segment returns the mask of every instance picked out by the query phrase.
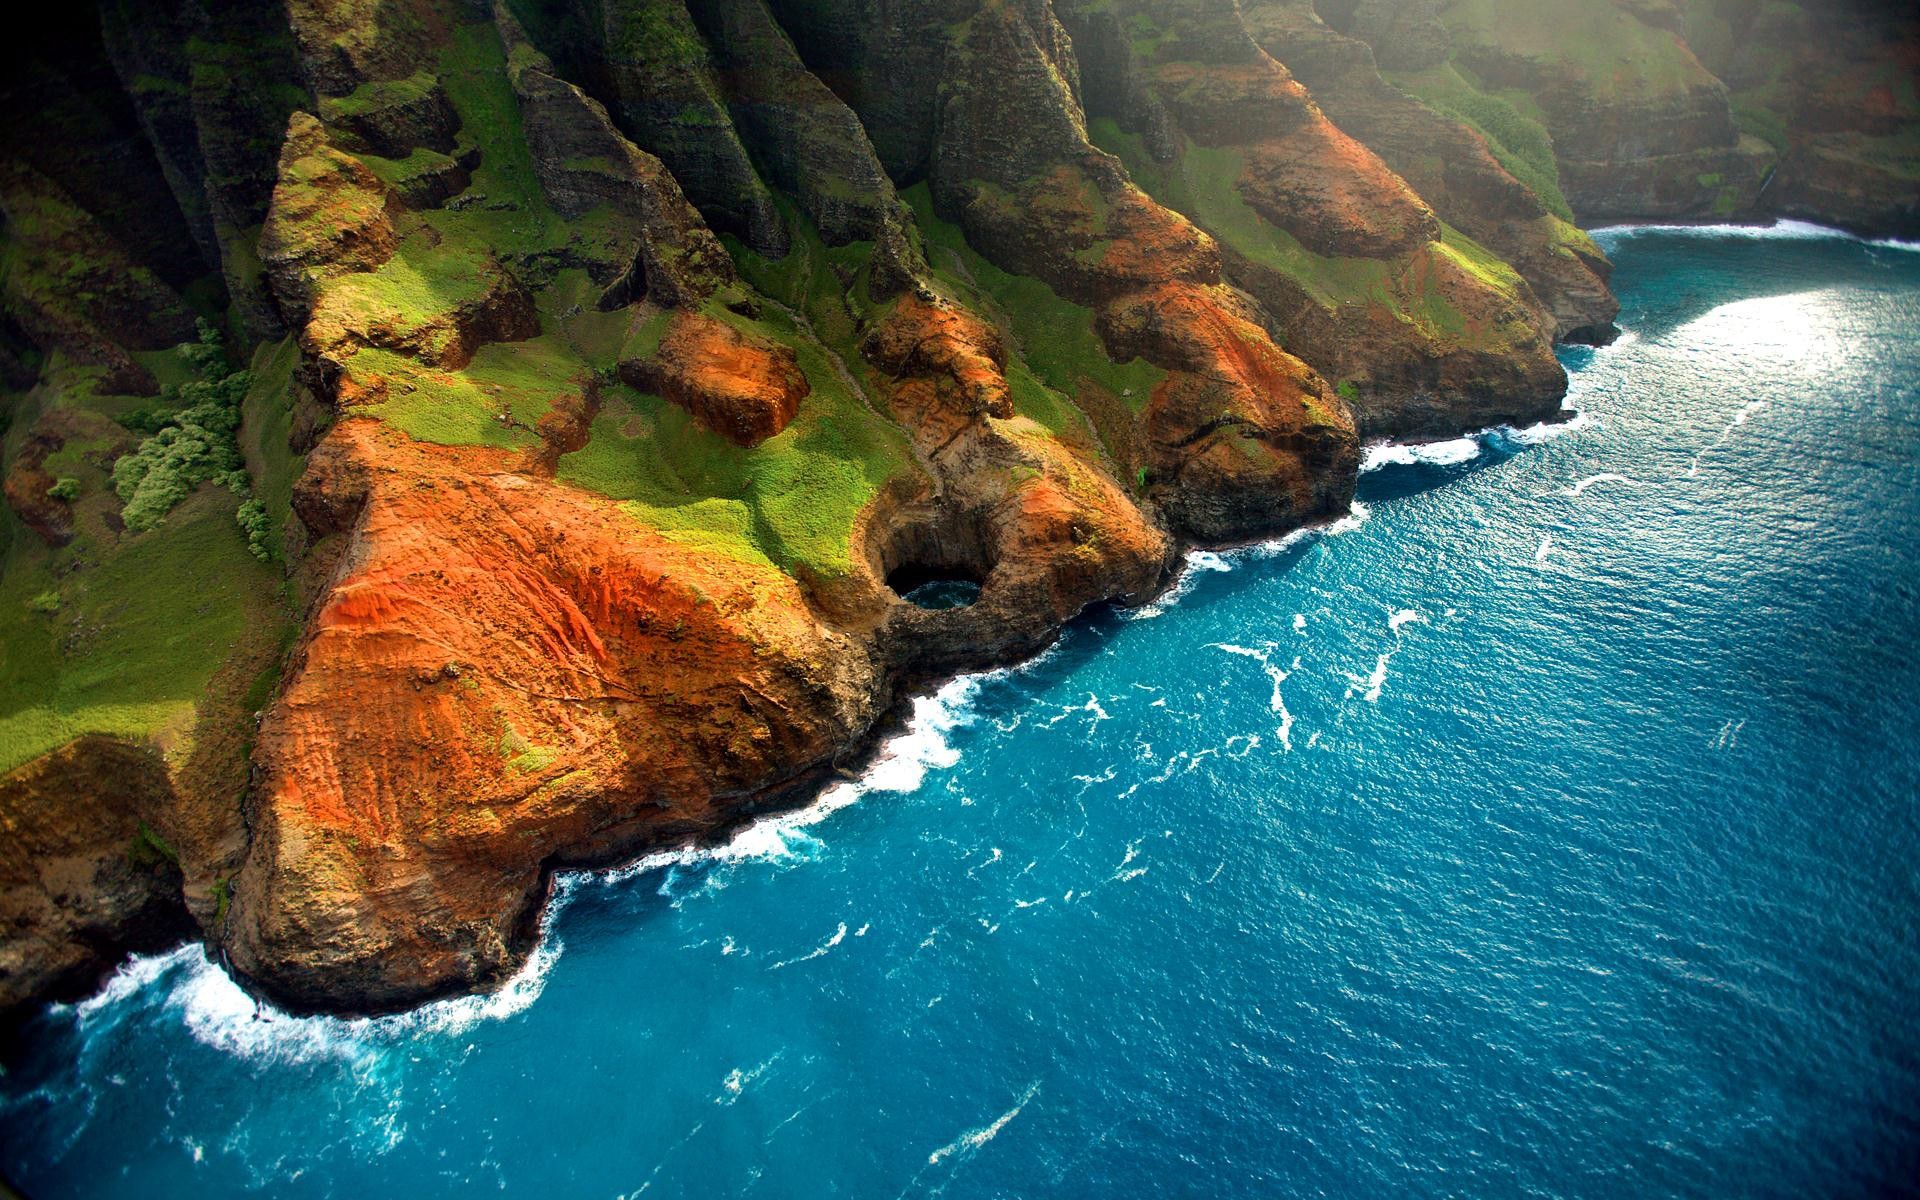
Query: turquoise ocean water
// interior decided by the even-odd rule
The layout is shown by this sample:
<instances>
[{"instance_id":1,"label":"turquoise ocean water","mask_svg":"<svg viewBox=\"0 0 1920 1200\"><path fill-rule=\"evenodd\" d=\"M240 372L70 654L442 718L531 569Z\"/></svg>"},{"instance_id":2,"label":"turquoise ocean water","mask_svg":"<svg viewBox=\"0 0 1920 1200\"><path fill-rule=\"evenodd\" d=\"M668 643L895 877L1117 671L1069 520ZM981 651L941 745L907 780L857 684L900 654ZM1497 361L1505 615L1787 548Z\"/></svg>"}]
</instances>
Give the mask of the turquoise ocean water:
<instances>
[{"instance_id":1,"label":"turquoise ocean water","mask_svg":"<svg viewBox=\"0 0 1920 1200\"><path fill-rule=\"evenodd\" d=\"M1035 664L953 683L926 700L868 778L713 855L563 881L543 950L508 990L375 1021L266 1019L194 949L131 964L98 998L41 1020L29 1056L0 1077L0 1166L33 1197L722 1196L1850 1196L1896 1193L1920 1178L1920 664L1920 253L1787 229L1763 236L1647 230L1610 234L1627 337L1610 349L1566 351L1579 418L1559 431L1498 432L1430 448L1376 451L1353 519L1283 544L1195 557L1175 597L1136 614L1092 613Z\"/></svg>"}]
</instances>

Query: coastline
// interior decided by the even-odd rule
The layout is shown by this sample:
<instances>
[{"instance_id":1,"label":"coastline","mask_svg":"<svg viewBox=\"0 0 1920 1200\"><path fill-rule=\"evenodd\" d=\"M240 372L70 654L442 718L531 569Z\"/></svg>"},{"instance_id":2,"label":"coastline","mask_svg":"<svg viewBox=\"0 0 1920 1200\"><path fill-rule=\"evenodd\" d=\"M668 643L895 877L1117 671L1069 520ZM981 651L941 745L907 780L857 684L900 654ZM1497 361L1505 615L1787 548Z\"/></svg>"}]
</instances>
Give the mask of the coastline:
<instances>
[{"instance_id":1,"label":"coastline","mask_svg":"<svg viewBox=\"0 0 1920 1200\"><path fill-rule=\"evenodd\" d=\"M955 673L933 672L896 681L892 702L858 740L827 764L818 765L728 810L723 818L680 844L550 866L515 923L524 935L508 947L516 966L492 988L457 987L398 1006L306 1011L272 1003L242 975L215 962L213 945L197 937L156 955L134 955L107 972L92 997L71 1006L77 1009L113 992L122 976L139 977L151 962L198 951L207 965L249 1000L250 1011L272 1011L275 1020L360 1022L407 1019L413 1014L497 998L509 1006L531 989L533 995L557 951L551 925L572 889L587 881L621 882L670 866L778 854L786 833L805 829L871 792L909 790L874 781L893 768L916 780L933 761L915 748L936 756L945 750L938 733L949 727L952 708L985 677L1029 668L1044 660L1082 610L1039 645L1013 659ZM1568 393L1558 418L1522 428L1496 425L1449 437L1363 443L1361 472L1418 462L1438 466L1461 465L1484 453L1484 438L1503 435L1526 444L1583 428L1585 420ZM1204 556L1278 552L1308 537L1334 535L1368 520L1367 508L1356 501L1347 513L1273 537L1209 545L1183 544L1157 590L1122 610L1131 619L1151 619L1177 604L1207 565ZM1836 239L1920 251L1920 243L1869 240L1844 230L1798 222L1778 222L1769 226L1671 222L1618 224L1589 231L1597 238L1652 233L1749 238Z\"/></svg>"},{"instance_id":2,"label":"coastline","mask_svg":"<svg viewBox=\"0 0 1920 1200\"><path fill-rule=\"evenodd\" d=\"M795 856L808 838L806 830L875 793L907 794L917 789L926 772L958 760L943 735L967 723L966 705L983 681L1038 669L1050 659L1085 609L1039 649L1014 661L925 679L899 689L894 703L858 747L841 756L859 764L845 772L820 767L779 791L794 801L737 810L713 835L596 864L553 867L531 910L530 937L513 973L495 987L454 990L389 1010L304 1011L277 1005L215 959L211 944L194 937L164 951L131 956L109 973L89 998L47 1006L87 1017L180 967L187 972L177 996L184 1018L201 1039L243 1056L275 1059L336 1052L341 1045L399 1038L425 1029L458 1034L480 1021L510 1017L535 1002L565 947L554 926L580 888L618 886L673 868ZM1113 606L1123 620L1152 620L1174 609L1206 573L1233 569L1228 560L1272 557L1313 538L1332 538L1357 528L1372 517L1369 507L1356 499L1346 514L1269 538L1182 548L1161 589L1130 607ZM1500 424L1477 429L1453 439L1368 443L1361 473L1417 462L1441 466L1462 465L1486 452L1485 439L1503 437L1525 447L1587 428L1591 419L1577 409L1563 408L1564 417L1519 428ZM1462 457L1457 446L1473 444L1473 455Z\"/></svg>"}]
</instances>

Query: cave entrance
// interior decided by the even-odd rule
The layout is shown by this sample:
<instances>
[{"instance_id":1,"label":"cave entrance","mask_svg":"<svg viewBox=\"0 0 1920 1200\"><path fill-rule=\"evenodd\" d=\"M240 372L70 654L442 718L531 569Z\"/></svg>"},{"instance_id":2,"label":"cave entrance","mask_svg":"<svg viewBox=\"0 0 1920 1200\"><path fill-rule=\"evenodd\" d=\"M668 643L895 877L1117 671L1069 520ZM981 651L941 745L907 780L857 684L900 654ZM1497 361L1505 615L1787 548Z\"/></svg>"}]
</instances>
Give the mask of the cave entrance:
<instances>
[{"instance_id":1,"label":"cave entrance","mask_svg":"<svg viewBox=\"0 0 1920 1200\"><path fill-rule=\"evenodd\" d=\"M938 611L957 609L972 605L979 597L983 582L974 571L964 566L906 563L893 569L886 577L887 586L905 601L923 609Z\"/></svg>"}]
</instances>

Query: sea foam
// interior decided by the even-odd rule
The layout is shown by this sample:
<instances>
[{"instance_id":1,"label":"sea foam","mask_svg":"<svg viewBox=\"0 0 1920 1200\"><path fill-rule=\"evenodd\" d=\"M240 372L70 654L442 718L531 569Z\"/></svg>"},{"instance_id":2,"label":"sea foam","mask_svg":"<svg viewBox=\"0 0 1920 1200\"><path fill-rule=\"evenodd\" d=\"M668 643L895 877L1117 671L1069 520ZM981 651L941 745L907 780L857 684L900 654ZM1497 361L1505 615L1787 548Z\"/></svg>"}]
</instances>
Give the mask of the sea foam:
<instances>
[{"instance_id":1,"label":"sea foam","mask_svg":"<svg viewBox=\"0 0 1920 1200\"><path fill-rule=\"evenodd\" d=\"M1638 224L1607 226L1590 230L1589 234L1603 249L1611 252L1614 244L1621 240L1647 234L1725 239L1801 241L1830 240L1850 241L1874 247L1911 252L1920 251L1920 242L1886 238L1864 238L1846 231L1798 220L1781 220L1769 225L1711 224L1707 225L1673 224Z\"/></svg>"}]
</instances>

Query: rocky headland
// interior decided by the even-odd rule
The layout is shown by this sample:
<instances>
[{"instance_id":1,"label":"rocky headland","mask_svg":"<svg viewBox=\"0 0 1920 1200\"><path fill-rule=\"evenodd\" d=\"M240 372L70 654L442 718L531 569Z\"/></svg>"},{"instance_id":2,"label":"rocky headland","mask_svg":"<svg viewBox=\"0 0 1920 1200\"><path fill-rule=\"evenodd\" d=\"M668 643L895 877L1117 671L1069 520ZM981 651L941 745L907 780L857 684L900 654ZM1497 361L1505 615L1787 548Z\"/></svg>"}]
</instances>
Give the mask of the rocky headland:
<instances>
[{"instance_id":1,"label":"rocky headland","mask_svg":"<svg viewBox=\"0 0 1920 1200\"><path fill-rule=\"evenodd\" d=\"M530 951L552 872L717 836L850 770L912 689L940 675L1029 656L1091 604L1140 604L1168 584L1183 548L1270 537L1346 510L1363 443L1556 419L1566 388L1554 344L1611 337L1610 264L1582 228L1613 222L1808 219L1875 236L1920 237L1920 23L1900 6L1713 0L257 0L104 0L72 6L11 47L0 99L0 387L5 387L0 611L0 1021L87 991L127 953L198 937L263 998L295 1010L381 1011L504 981ZM931 579L977 585L971 604L923 609L904 595Z\"/></svg>"}]
</instances>

